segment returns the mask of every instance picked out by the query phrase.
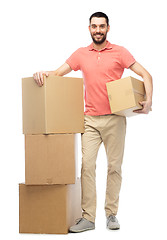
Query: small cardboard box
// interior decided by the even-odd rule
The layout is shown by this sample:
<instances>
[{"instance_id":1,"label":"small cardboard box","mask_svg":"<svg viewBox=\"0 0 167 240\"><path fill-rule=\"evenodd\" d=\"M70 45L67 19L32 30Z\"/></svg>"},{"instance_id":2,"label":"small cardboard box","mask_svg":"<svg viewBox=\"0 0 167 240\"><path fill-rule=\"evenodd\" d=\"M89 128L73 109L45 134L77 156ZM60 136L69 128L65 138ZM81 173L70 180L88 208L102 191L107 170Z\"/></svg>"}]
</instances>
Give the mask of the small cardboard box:
<instances>
[{"instance_id":1,"label":"small cardboard box","mask_svg":"<svg viewBox=\"0 0 167 240\"><path fill-rule=\"evenodd\" d=\"M141 81L132 77L127 77L121 79L106 83L106 84L108 95L111 111L114 114L120 115L128 117L133 116L138 114L133 112L134 110L141 109L142 107L139 103L139 102L144 100L145 98L145 92L144 83Z\"/></svg>"},{"instance_id":2,"label":"small cardboard box","mask_svg":"<svg viewBox=\"0 0 167 240\"><path fill-rule=\"evenodd\" d=\"M19 233L31 233L54 234L67 234L69 227L75 224L75 220L81 217L81 208L80 185L80 179L78 179L75 184L69 185L59 185L37 186L28 186L24 184L19 184Z\"/></svg>"},{"instance_id":3,"label":"small cardboard box","mask_svg":"<svg viewBox=\"0 0 167 240\"><path fill-rule=\"evenodd\" d=\"M40 88L34 81L33 77L25 78L22 79L22 98L23 120L23 134L40 134L63 133L84 133L84 109L83 86L83 78L75 78L55 76L50 75L49 77L44 77L44 85Z\"/></svg>"},{"instance_id":4,"label":"small cardboard box","mask_svg":"<svg viewBox=\"0 0 167 240\"><path fill-rule=\"evenodd\" d=\"M70 184L75 183L77 176L77 134L51 134L47 135L25 135L25 185L61 184Z\"/></svg>"}]
</instances>

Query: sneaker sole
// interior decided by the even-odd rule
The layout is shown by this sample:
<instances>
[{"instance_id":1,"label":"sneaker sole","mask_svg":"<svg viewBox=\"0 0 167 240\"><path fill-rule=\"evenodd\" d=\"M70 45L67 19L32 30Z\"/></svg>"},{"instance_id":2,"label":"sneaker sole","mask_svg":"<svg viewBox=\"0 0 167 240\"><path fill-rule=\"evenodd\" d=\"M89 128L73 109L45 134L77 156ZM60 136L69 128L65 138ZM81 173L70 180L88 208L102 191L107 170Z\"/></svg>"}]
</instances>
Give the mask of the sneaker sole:
<instances>
[{"instance_id":1,"label":"sneaker sole","mask_svg":"<svg viewBox=\"0 0 167 240\"><path fill-rule=\"evenodd\" d=\"M106 227L110 230L119 230L120 228L120 226L111 227L109 228L108 226Z\"/></svg>"},{"instance_id":2,"label":"sneaker sole","mask_svg":"<svg viewBox=\"0 0 167 240\"><path fill-rule=\"evenodd\" d=\"M107 228L110 230L119 230L121 228Z\"/></svg>"},{"instance_id":3,"label":"sneaker sole","mask_svg":"<svg viewBox=\"0 0 167 240\"><path fill-rule=\"evenodd\" d=\"M90 230L94 230L95 228L96 227L92 228L87 228L80 230L69 230L70 233L78 233Z\"/></svg>"}]
</instances>

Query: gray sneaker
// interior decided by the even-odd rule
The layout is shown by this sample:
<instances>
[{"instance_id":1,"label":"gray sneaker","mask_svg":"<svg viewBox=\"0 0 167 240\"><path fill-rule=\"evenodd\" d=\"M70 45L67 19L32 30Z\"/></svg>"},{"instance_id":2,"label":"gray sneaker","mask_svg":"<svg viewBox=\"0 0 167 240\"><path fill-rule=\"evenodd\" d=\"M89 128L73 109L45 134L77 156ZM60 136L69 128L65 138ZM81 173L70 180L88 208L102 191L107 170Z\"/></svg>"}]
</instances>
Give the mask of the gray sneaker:
<instances>
[{"instance_id":1,"label":"gray sneaker","mask_svg":"<svg viewBox=\"0 0 167 240\"><path fill-rule=\"evenodd\" d=\"M110 215L107 219L107 228L113 230L115 230L120 229L120 225L116 217L112 215Z\"/></svg>"},{"instance_id":2,"label":"gray sneaker","mask_svg":"<svg viewBox=\"0 0 167 240\"><path fill-rule=\"evenodd\" d=\"M78 219L75 225L70 227L69 232L77 233L89 230L91 230L95 229L95 223L92 222L87 220L88 219L83 218L79 218L81 219Z\"/></svg>"}]
</instances>

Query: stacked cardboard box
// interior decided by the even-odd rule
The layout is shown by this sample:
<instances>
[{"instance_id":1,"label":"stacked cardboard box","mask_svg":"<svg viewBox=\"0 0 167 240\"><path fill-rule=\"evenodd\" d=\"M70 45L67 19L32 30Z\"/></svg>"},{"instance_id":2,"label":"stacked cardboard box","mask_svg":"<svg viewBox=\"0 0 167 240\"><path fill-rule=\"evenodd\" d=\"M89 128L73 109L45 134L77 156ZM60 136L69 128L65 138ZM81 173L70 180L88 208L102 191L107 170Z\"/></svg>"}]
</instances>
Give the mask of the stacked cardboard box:
<instances>
[{"instance_id":1,"label":"stacked cardboard box","mask_svg":"<svg viewBox=\"0 0 167 240\"><path fill-rule=\"evenodd\" d=\"M60 233L64 234L68 232L69 227L75 222L75 219L81 217L80 196L80 180L77 176L77 138L76 133L84 133L84 111L83 88L83 79L79 78L60 77L54 76L44 77L44 86L38 87L33 78L22 78L23 120L23 132L25 135L25 184L19 184L19 233Z\"/></svg>"}]
</instances>

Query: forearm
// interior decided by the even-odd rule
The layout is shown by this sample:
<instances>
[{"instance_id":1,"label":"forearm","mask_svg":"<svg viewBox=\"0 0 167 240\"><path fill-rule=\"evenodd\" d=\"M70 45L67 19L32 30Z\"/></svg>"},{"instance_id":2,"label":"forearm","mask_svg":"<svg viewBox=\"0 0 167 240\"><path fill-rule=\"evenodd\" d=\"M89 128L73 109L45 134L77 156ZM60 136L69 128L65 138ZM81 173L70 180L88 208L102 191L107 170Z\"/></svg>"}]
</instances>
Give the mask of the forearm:
<instances>
[{"instance_id":1,"label":"forearm","mask_svg":"<svg viewBox=\"0 0 167 240\"><path fill-rule=\"evenodd\" d=\"M144 81L144 83L146 94L146 100L152 102L153 88L152 76L147 72L142 76L142 77Z\"/></svg>"},{"instance_id":2,"label":"forearm","mask_svg":"<svg viewBox=\"0 0 167 240\"><path fill-rule=\"evenodd\" d=\"M71 67L66 63L63 64L63 65L56 70L54 71L43 71L34 73L33 75L35 82L39 85L37 86L42 86L43 84L43 75L48 77L49 75L62 76L63 76L68 73L72 71Z\"/></svg>"},{"instance_id":3,"label":"forearm","mask_svg":"<svg viewBox=\"0 0 167 240\"><path fill-rule=\"evenodd\" d=\"M67 73L62 72L57 69L57 70L52 71L48 71L49 76L50 75L59 76L63 76Z\"/></svg>"},{"instance_id":4,"label":"forearm","mask_svg":"<svg viewBox=\"0 0 167 240\"><path fill-rule=\"evenodd\" d=\"M63 76L67 74L70 72L72 71L70 70L72 70L68 64L64 63L64 64L57 69L58 70L52 71L48 71L49 75L62 76Z\"/></svg>"},{"instance_id":5,"label":"forearm","mask_svg":"<svg viewBox=\"0 0 167 240\"><path fill-rule=\"evenodd\" d=\"M133 64L130 68L130 69L143 78L144 82L145 89L146 93L146 97L147 101L148 101L152 102L153 86L152 76L150 74L142 65L137 62Z\"/></svg>"}]
</instances>

